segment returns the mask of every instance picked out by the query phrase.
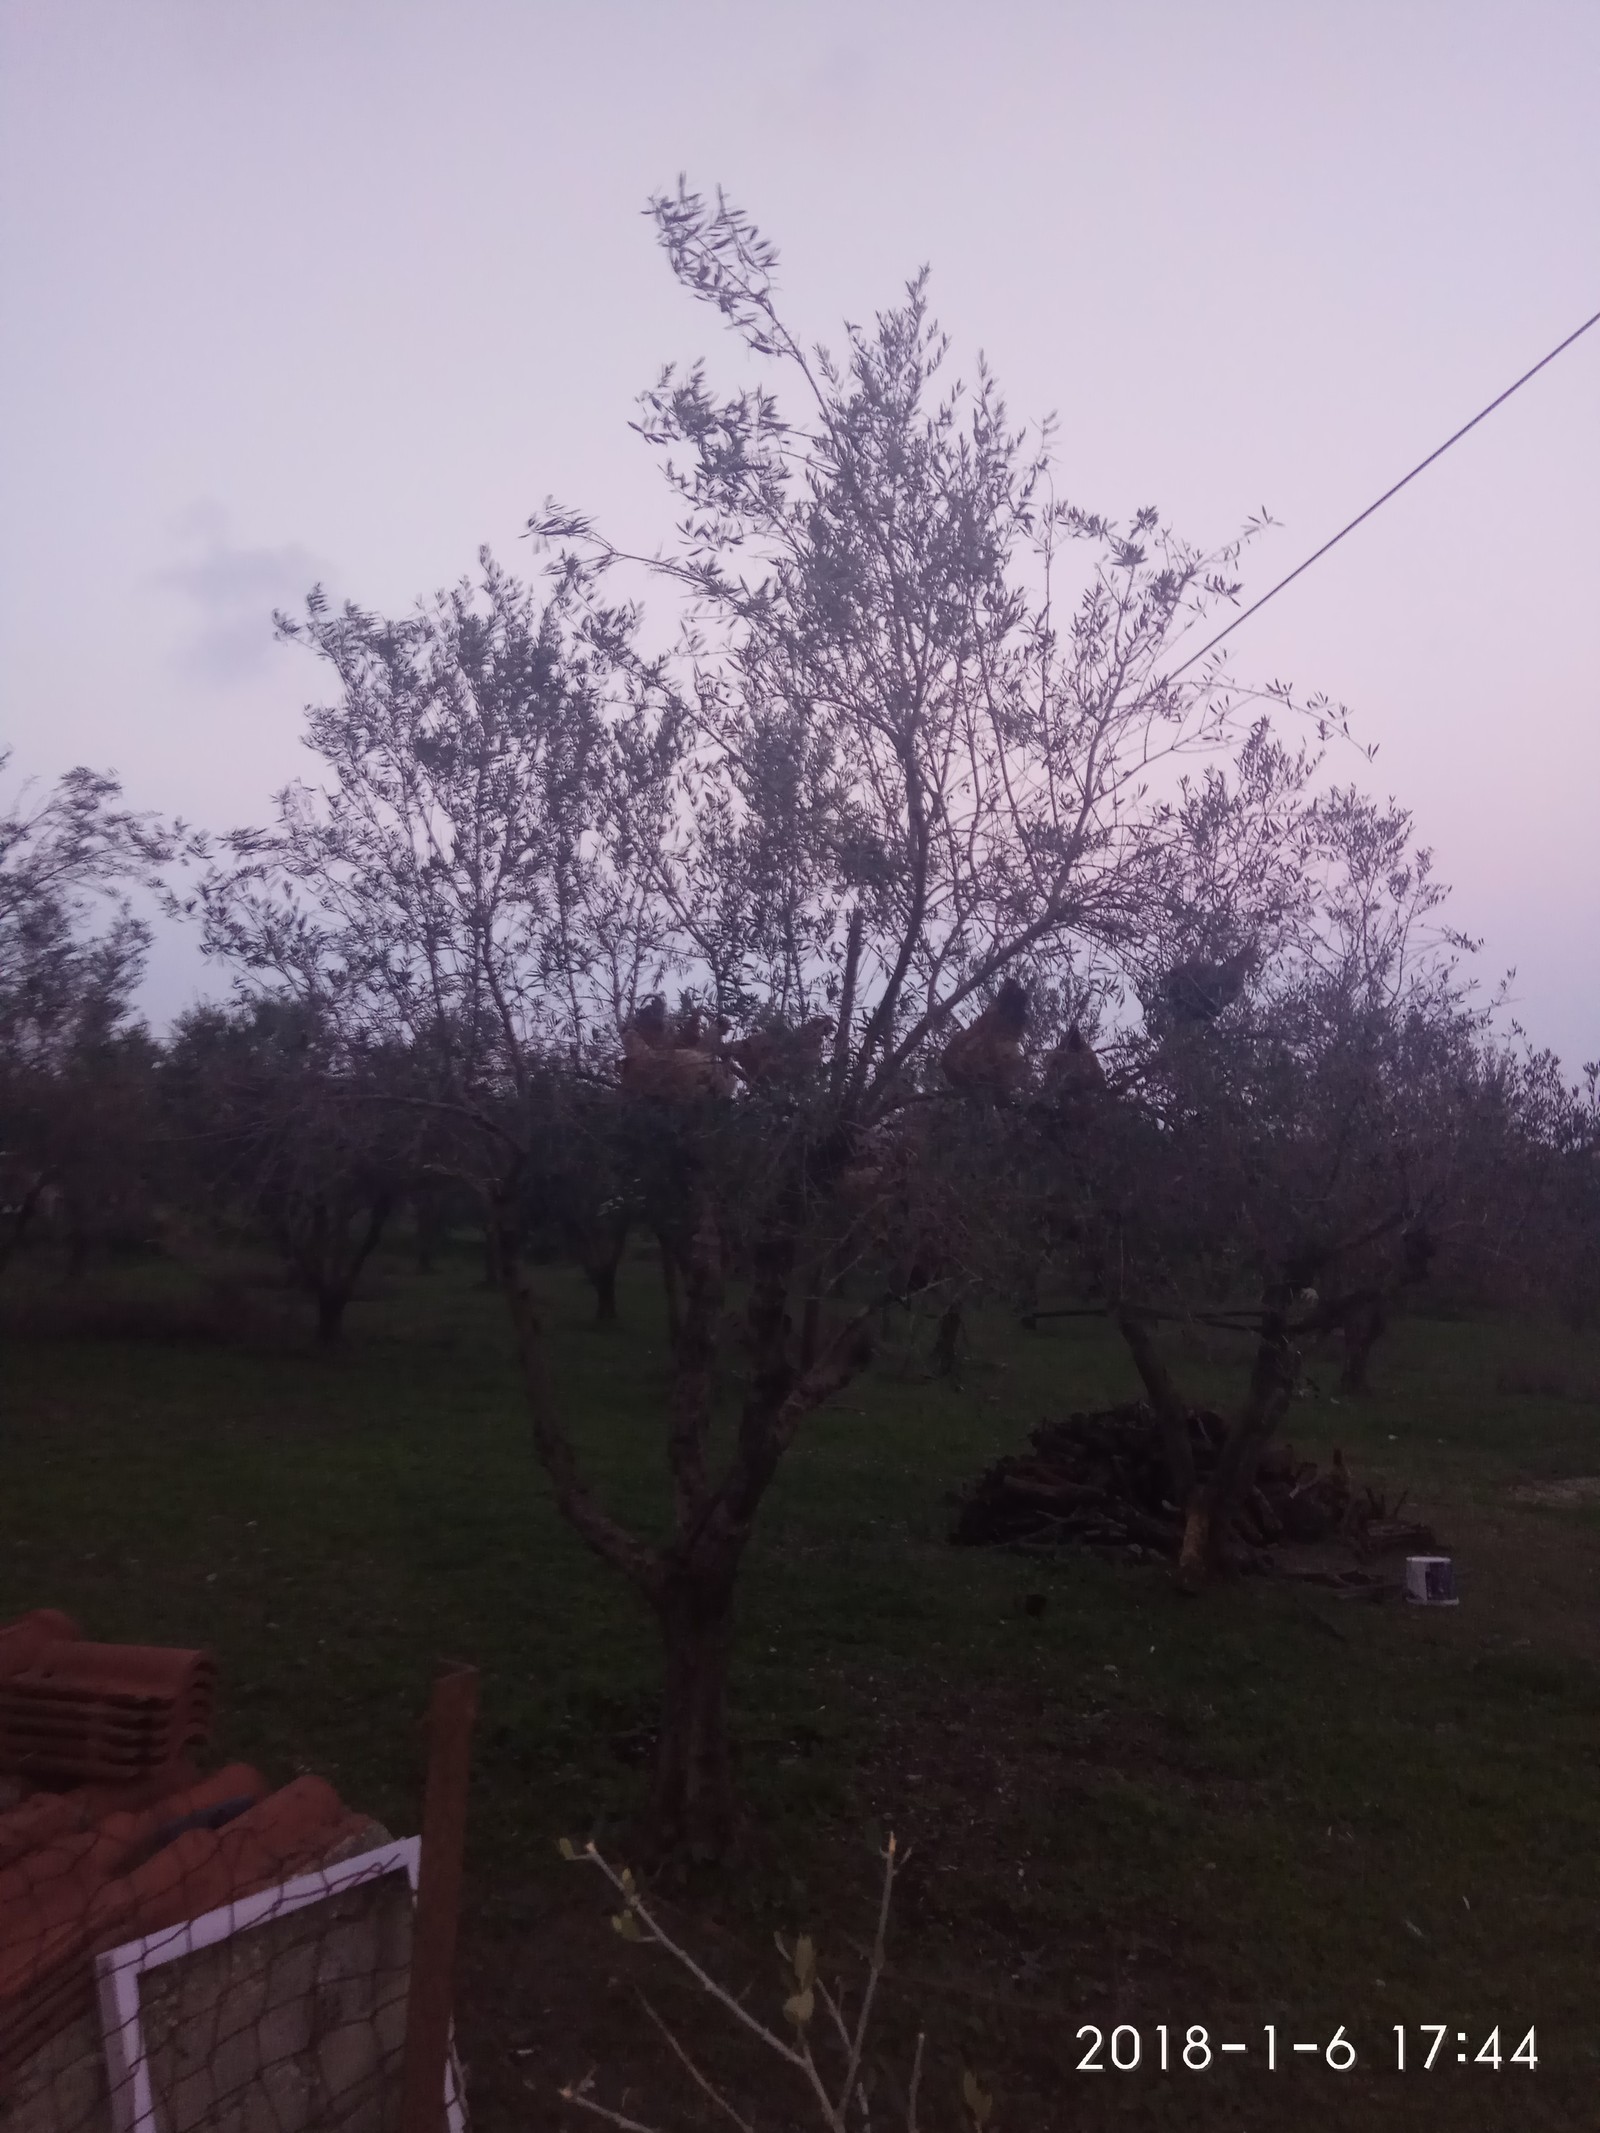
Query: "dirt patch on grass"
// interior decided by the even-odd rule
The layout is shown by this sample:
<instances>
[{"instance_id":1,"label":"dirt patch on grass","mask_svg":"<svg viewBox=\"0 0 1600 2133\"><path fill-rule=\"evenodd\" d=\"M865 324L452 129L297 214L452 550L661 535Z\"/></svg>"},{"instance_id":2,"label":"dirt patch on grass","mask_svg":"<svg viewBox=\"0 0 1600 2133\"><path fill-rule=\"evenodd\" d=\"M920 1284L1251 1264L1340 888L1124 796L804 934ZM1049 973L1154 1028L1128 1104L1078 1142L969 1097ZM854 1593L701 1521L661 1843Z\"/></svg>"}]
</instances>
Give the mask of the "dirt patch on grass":
<instances>
[{"instance_id":1,"label":"dirt patch on grass","mask_svg":"<svg viewBox=\"0 0 1600 2133\"><path fill-rule=\"evenodd\" d=\"M1519 1503L1566 1508L1579 1508L1600 1503L1600 1475L1537 1483L1528 1483L1515 1486L1510 1492L1512 1499Z\"/></svg>"}]
</instances>

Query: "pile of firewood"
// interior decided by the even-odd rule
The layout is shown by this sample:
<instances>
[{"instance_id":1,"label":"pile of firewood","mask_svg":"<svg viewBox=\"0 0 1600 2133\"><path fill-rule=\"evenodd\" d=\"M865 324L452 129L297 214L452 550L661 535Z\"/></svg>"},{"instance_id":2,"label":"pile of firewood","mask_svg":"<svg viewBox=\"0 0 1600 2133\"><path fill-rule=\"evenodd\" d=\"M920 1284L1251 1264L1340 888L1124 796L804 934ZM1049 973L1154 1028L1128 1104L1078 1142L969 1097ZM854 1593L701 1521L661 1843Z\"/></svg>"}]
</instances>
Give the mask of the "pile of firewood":
<instances>
[{"instance_id":1,"label":"pile of firewood","mask_svg":"<svg viewBox=\"0 0 1600 2133\"><path fill-rule=\"evenodd\" d=\"M1043 1423L1031 1433L1031 1452L999 1459L964 1495L952 1539L961 1544L1042 1547L1085 1545L1178 1555L1183 1533L1183 1509L1173 1501L1162 1435L1152 1408L1139 1402ZM1364 1557L1404 1548L1432 1549L1435 1538L1426 1526L1402 1519L1403 1497L1391 1510L1380 1492L1355 1486L1338 1449L1325 1469L1297 1457L1292 1445L1268 1445L1235 1521L1235 1538L1251 1550L1264 1550L1284 1542L1344 1542ZM1214 1410L1190 1408L1187 1417L1196 1475L1201 1484L1211 1478L1228 1426Z\"/></svg>"}]
</instances>

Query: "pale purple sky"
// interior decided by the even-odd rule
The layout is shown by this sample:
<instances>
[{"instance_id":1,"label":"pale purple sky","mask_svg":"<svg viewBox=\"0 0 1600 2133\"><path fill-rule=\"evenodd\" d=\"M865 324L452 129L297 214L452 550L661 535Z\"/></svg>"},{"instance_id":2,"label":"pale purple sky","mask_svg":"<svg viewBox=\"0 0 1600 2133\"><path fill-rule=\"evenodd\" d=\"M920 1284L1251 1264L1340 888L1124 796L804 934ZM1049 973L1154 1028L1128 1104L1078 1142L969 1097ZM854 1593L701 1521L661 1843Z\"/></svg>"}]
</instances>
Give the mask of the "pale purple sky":
<instances>
[{"instance_id":1,"label":"pale purple sky","mask_svg":"<svg viewBox=\"0 0 1600 2133\"><path fill-rule=\"evenodd\" d=\"M529 0L0 0L0 729L21 768L49 776L77 761L119 769L133 798L219 827L264 816L270 790L302 769L300 706L321 684L306 656L272 645L269 616L322 576L336 595L397 609L468 569L482 540L525 569L519 529L548 491L595 510L624 537L651 541L666 519L649 456L626 424L661 361L711 348L712 321L676 294L640 209L679 173L730 189L779 244L791 315L815 338L884 304L921 261L965 365L983 348L1020 416L1058 412L1063 488L1116 516L1154 501L1191 540L1219 542L1262 504L1284 525L1250 559L1252 596L1299 560L1600 304L1600 4L1595 0L1164 0L1164 4L538 4ZM1600 327L1235 638L1239 671L1343 698L1380 755L1366 779L1412 806L1492 976L1514 963L1523 1020L1574 1065L1600 1051ZM158 1018L218 979L167 941L149 991Z\"/></svg>"}]
</instances>

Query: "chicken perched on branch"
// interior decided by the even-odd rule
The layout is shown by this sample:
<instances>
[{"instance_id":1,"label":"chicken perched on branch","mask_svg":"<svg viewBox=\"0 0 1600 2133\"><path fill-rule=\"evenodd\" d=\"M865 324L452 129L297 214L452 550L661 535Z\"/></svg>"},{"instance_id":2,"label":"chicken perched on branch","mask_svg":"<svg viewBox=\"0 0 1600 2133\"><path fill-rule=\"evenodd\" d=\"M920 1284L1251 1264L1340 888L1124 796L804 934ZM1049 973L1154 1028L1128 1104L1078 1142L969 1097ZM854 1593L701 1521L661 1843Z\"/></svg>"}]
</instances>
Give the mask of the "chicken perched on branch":
<instances>
[{"instance_id":1,"label":"chicken perched on branch","mask_svg":"<svg viewBox=\"0 0 1600 2133\"><path fill-rule=\"evenodd\" d=\"M718 1037L706 1035L699 1010L691 1006L680 1016L676 1030L669 1027L665 1003L658 994L643 1004L622 1031L621 1085L626 1094L682 1103L703 1095L730 1095L734 1085L733 1076L717 1053Z\"/></svg>"},{"instance_id":2,"label":"chicken perched on branch","mask_svg":"<svg viewBox=\"0 0 1600 2133\"><path fill-rule=\"evenodd\" d=\"M1077 1023L1073 1021L1062 1041L1052 1049L1043 1062L1043 1082L1046 1101L1063 1116L1075 1116L1087 1110L1107 1089L1107 1075L1095 1051L1083 1036Z\"/></svg>"},{"instance_id":3,"label":"chicken perched on branch","mask_svg":"<svg viewBox=\"0 0 1600 2133\"><path fill-rule=\"evenodd\" d=\"M1175 965L1162 980L1161 995L1177 1019L1194 1023L1212 1023L1241 996L1248 978L1259 964L1259 952L1253 942L1217 963L1197 958Z\"/></svg>"},{"instance_id":4,"label":"chicken perched on branch","mask_svg":"<svg viewBox=\"0 0 1600 2133\"><path fill-rule=\"evenodd\" d=\"M659 993L646 998L623 1031L623 1047L627 1048L629 1036L633 1035L644 1045L654 1049L664 1049L670 1041L665 1000Z\"/></svg>"},{"instance_id":5,"label":"chicken perched on branch","mask_svg":"<svg viewBox=\"0 0 1600 2133\"><path fill-rule=\"evenodd\" d=\"M916 1157L915 1135L903 1118L895 1118L851 1134L849 1157L838 1174L837 1189L841 1204L857 1219L882 1212L903 1192L907 1174Z\"/></svg>"},{"instance_id":6,"label":"chicken perched on branch","mask_svg":"<svg viewBox=\"0 0 1600 2133\"><path fill-rule=\"evenodd\" d=\"M1022 1047L1030 1002L1027 987L1009 976L1003 981L992 1003L971 1024L955 1033L943 1049L942 1064L947 1081L965 1094L1011 1095L1020 1085L1026 1073Z\"/></svg>"},{"instance_id":7,"label":"chicken perched on branch","mask_svg":"<svg viewBox=\"0 0 1600 2133\"><path fill-rule=\"evenodd\" d=\"M715 1019L712 1033L708 1034L706 1018L700 1008L691 1003L681 1008L671 1040L675 1049L687 1051L720 1053L722 1040L729 1026L727 1019L720 1016Z\"/></svg>"},{"instance_id":8,"label":"chicken perched on branch","mask_svg":"<svg viewBox=\"0 0 1600 2133\"><path fill-rule=\"evenodd\" d=\"M830 1017L814 1017L797 1026L777 1024L758 1027L723 1049L722 1056L734 1066L747 1086L753 1088L800 1080L819 1068L826 1045L834 1034L835 1024Z\"/></svg>"}]
</instances>

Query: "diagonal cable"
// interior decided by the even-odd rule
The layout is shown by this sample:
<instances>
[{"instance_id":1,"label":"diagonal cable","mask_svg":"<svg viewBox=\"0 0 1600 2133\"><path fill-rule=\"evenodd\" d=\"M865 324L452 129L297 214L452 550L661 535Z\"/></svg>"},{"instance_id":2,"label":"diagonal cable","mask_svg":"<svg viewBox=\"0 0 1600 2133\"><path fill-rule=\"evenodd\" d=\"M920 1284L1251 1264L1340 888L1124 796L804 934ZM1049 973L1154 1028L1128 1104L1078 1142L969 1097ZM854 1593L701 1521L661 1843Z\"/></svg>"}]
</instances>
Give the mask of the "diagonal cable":
<instances>
[{"instance_id":1,"label":"diagonal cable","mask_svg":"<svg viewBox=\"0 0 1600 2133\"><path fill-rule=\"evenodd\" d=\"M1590 329L1600 322L1600 312L1596 312L1345 526L1269 590L1166 678L1175 681L1347 536Z\"/></svg>"}]
</instances>

